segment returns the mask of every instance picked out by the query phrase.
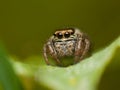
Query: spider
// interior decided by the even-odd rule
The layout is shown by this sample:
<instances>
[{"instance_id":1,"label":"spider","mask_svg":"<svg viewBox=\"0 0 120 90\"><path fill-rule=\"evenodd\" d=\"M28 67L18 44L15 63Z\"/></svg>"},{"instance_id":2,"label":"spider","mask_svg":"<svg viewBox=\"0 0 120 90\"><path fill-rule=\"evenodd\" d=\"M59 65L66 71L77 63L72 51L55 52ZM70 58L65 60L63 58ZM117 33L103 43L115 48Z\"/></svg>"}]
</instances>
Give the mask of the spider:
<instances>
[{"instance_id":1,"label":"spider","mask_svg":"<svg viewBox=\"0 0 120 90\"><path fill-rule=\"evenodd\" d=\"M66 28L64 29L59 29L55 31L55 32L48 40L44 45L43 49L43 53L45 60L46 64L50 65L50 63L48 59L48 55L49 55L56 61L57 65L62 65L61 60L59 60L63 57L68 57L72 56L74 57L74 61L73 64L77 63L83 59L87 54L90 49L90 45L91 45L90 41L85 33L81 32L79 29L75 28Z\"/></svg>"}]
</instances>

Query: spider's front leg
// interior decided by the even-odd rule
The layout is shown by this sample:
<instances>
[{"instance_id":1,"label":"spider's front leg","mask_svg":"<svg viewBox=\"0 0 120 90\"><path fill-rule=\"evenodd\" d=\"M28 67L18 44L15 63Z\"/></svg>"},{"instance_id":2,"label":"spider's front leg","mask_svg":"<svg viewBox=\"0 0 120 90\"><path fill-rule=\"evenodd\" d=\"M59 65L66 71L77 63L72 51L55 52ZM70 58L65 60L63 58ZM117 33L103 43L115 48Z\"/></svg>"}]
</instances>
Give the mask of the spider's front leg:
<instances>
[{"instance_id":1,"label":"spider's front leg","mask_svg":"<svg viewBox=\"0 0 120 90\"><path fill-rule=\"evenodd\" d=\"M47 42L49 43L45 44L44 49L44 56L45 60L48 65L50 64L48 60L47 53L49 53L50 54L53 59L54 57L54 59L58 65L61 65L61 63L57 56L57 53L54 48L52 42Z\"/></svg>"},{"instance_id":2,"label":"spider's front leg","mask_svg":"<svg viewBox=\"0 0 120 90\"><path fill-rule=\"evenodd\" d=\"M77 37L78 35L77 40L77 41L75 49L75 58L74 63L76 63L83 59L86 55L90 48L90 42L86 35L82 33L83 34L78 34Z\"/></svg>"},{"instance_id":3,"label":"spider's front leg","mask_svg":"<svg viewBox=\"0 0 120 90\"><path fill-rule=\"evenodd\" d=\"M90 49L90 44L91 46L90 40L87 38L85 38L84 41L85 45L84 49L80 58L80 60L84 58L88 53Z\"/></svg>"},{"instance_id":4,"label":"spider's front leg","mask_svg":"<svg viewBox=\"0 0 120 90\"><path fill-rule=\"evenodd\" d=\"M47 55L47 44L45 44L43 48L43 54L45 61L47 65L50 65Z\"/></svg>"}]
</instances>

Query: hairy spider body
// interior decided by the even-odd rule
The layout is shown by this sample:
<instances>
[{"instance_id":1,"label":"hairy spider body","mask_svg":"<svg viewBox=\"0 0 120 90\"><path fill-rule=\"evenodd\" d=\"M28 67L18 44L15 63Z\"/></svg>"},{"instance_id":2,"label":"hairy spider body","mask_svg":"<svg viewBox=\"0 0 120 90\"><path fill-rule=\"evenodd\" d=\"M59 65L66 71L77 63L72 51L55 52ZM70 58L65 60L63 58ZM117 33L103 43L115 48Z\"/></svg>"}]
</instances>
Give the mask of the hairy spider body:
<instances>
[{"instance_id":1,"label":"hairy spider body","mask_svg":"<svg viewBox=\"0 0 120 90\"><path fill-rule=\"evenodd\" d=\"M83 59L86 55L90 48L90 42L86 35L87 34L85 34L79 30L77 29L71 28L67 28L65 29L61 29L56 31L53 36L50 37L50 38L44 46L43 51L44 49L44 57L47 64L50 64L48 59L47 54L51 55L51 57L55 60L58 65L61 65L60 59L63 57L69 56L73 56L74 58L74 63L76 63Z\"/></svg>"}]
</instances>

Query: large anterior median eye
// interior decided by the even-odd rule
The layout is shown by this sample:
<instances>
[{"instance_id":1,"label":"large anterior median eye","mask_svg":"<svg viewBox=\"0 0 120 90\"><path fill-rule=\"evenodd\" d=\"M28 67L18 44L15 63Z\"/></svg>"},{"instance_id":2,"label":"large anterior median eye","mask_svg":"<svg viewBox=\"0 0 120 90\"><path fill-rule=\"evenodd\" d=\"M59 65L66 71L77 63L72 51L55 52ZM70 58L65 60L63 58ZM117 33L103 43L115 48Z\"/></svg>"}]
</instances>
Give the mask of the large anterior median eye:
<instances>
[{"instance_id":1,"label":"large anterior median eye","mask_svg":"<svg viewBox=\"0 0 120 90\"><path fill-rule=\"evenodd\" d=\"M62 39L63 37L62 33L58 33L57 36L59 39Z\"/></svg>"},{"instance_id":2,"label":"large anterior median eye","mask_svg":"<svg viewBox=\"0 0 120 90\"><path fill-rule=\"evenodd\" d=\"M70 33L69 32L65 32L64 37L66 38L70 37Z\"/></svg>"}]
</instances>

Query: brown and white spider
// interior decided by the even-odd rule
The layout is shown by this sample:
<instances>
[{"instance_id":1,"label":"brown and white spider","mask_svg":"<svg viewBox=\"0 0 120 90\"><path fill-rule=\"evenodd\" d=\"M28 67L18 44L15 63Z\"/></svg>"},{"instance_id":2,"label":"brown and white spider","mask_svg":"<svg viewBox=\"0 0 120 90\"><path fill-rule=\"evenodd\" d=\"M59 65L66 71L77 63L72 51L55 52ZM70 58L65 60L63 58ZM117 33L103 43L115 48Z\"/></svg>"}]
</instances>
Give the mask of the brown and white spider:
<instances>
[{"instance_id":1,"label":"brown and white spider","mask_svg":"<svg viewBox=\"0 0 120 90\"><path fill-rule=\"evenodd\" d=\"M48 55L49 55L55 60L58 65L61 65L62 64L60 59L63 57L67 57L72 56L74 57L74 63L76 63L83 59L87 54L90 48L90 42L86 34L85 34L78 29L74 28L67 28L63 29L60 29L55 31L55 32L49 39L45 45L44 43L43 52L46 64L48 64L49 66L50 63L48 59Z\"/></svg>"}]
</instances>

